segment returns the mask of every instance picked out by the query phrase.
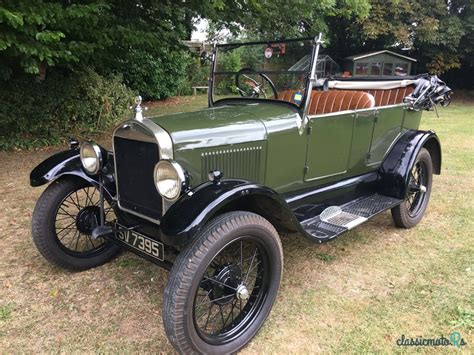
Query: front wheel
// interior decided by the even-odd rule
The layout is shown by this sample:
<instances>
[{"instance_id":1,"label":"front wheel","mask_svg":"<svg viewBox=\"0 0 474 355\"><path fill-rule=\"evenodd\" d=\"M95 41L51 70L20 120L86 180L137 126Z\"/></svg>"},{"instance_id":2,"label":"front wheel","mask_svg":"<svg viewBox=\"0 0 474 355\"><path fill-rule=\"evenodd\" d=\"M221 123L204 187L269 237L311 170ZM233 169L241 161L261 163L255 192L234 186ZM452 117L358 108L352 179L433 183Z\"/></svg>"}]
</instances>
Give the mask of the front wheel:
<instances>
[{"instance_id":1,"label":"front wheel","mask_svg":"<svg viewBox=\"0 0 474 355\"><path fill-rule=\"evenodd\" d=\"M275 300L281 279L283 263L282 249L279 237L273 226L261 216L247 212L230 212L215 218L194 241L179 255L171 272L170 279L165 291L163 318L166 332L174 347L181 353L234 353L250 341L260 328L267 317Z\"/></svg>"},{"instance_id":2,"label":"front wheel","mask_svg":"<svg viewBox=\"0 0 474 355\"><path fill-rule=\"evenodd\" d=\"M35 245L44 258L56 266L75 271L85 270L105 263L118 254L120 247L101 238L94 240L91 235L94 228L98 226L100 220L99 193L97 189L80 178L66 177L54 181L48 186L39 199L34 209L32 221L32 234ZM104 205L105 221L112 222L115 218L113 207L105 201Z\"/></svg>"},{"instance_id":3,"label":"front wheel","mask_svg":"<svg viewBox=\"0 0 474 355\"><path fill-rule=\"evenodd\" d=\"M422 148L418 155L410 173L408 191L405 201L391 210L393 219L396 225L397 226L403 228L411 228L420 222L426 210L429 200L432 186L433 174L433 167L430 153L426 148Z\"/></svg>"}]
</instances>

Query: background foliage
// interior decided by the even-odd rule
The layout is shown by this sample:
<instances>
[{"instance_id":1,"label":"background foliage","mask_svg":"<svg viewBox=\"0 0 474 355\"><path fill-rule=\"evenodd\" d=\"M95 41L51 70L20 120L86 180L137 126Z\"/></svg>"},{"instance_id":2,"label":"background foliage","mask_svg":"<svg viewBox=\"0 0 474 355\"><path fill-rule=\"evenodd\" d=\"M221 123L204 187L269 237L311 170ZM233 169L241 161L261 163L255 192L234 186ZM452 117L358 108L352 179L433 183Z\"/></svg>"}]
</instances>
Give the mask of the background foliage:
<instances>
[{"instance_id":1,"label":"background foliage","mask_svg":"<svg viewBox=\"0 0 474 355\"><path fill-rule=\"evenodd\" d=\"M2 102L0 106L0 120L2 127L0 134L0 150L14 147L19 148L30 148L59 143L62 139L76 135L85 136L102 131L118 120L122 118L126 111L133 100L134 93L123 84L120 76L103 77L89 69L71 75L55 71L49 74L44 81L33 81L25 75L4 83L0 87L0 97L9 99Z\"/></svg>"},{"instance_id":2,"label":"background foliage","mask_svg":"<svg viewBox=\"0 0 474 355\"><path fill-rule=\"evenodd\" d=\"M159 99L178 94L191 94L191 85L205 85L208 69L200 66L197 58L192 56L182 44L182 40L189 39L197 20L204 18L210 22L209 32L211 39L219 37L220 29L226 28L231 31L233 38L269 38L314 36L322 30L326 40L326 50L337 60L350 54L385 48L402 51L419 59L418 72L427 71L445 75L451 85L471 88L474 74L474 3L470 0L316 0L298 1L276 0L189 0L183 1L153 0L1 0L0 5L0 79L1 83L0 96L2 135L1 147L28 146L36 142L53 143L70 134L66 130L77 128L80 132L86 127L92 131L103 125L84 117L80 104L96 106L76 97L75 93L87 90L112 94L121 80L130 90L110 100L122 111L128 106L128 98L132 91L139 92L147 99ZM57 94L64 98L59 105L50 95ZM55 129L51 131L45 129L48 118ZM5 109L11 102L17 103L13 111ZM54 87L62 87L63 92L54 92ZM83 79L88 77L95 78L89 82ZM106 118L104 122L113 122L112 118Z\"/></svg>"}]
</instances>

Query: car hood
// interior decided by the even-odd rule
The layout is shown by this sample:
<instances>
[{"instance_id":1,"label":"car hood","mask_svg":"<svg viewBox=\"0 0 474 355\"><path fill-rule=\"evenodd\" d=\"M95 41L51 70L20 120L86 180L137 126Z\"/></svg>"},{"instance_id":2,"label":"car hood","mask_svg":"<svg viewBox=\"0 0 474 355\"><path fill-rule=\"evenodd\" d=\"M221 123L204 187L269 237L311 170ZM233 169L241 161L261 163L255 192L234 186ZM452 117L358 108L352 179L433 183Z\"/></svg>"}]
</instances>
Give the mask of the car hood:
<instances>
[{"instance_id":1,"label":"car hood","mask_svg":"<svg viewBox=\"0 0 474 355\"><path fill-rule=\"evenodd\" d=\"M265 122L292 113L291 109L283 105L271 104L258 104L232 105L209 108L193 112L159 116L149 117L149 119L167 131L170 135L172 139L175 151L204 148L216 146L237 144L252 141L258 141L265 140L267 136L267 132Z\"/></svg>"}]
</instances>

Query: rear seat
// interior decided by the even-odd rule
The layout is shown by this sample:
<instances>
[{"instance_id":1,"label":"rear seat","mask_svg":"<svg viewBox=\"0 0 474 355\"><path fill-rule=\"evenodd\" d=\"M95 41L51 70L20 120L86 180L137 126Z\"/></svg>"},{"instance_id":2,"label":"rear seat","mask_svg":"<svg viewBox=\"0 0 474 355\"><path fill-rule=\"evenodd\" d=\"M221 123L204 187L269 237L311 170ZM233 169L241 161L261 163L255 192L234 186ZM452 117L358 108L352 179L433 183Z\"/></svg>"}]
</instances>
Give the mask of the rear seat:
<instances>
[{"instance_id":1,"label":"rear seat","mask_svg":"<svg viewBox=\"0 0 474 355\"><path fill-rule=\"evenodd\" d=\"M350 110L365 109L375 107L375 102L374 97L370 94L363 91L341 90L333 90L329 91L313 91L312 94L308 110L308 115L317 115ZM286 101L293 102L294 94L297 90L286 90L278 93L278 99Z\"/></svg>"},{"instance_id":2,"label":"rear seat","mask_svg":"<svg viewBox=\"0 0 474 355\"><path fill-rule=\"evenodd\" d=\"M403 103L403 99L414 91L414 86L411 85L404 87L392 89L362 90L374 96L375 100L375 106L382 106L398 104Z\"/></svg>"}]
</instances>

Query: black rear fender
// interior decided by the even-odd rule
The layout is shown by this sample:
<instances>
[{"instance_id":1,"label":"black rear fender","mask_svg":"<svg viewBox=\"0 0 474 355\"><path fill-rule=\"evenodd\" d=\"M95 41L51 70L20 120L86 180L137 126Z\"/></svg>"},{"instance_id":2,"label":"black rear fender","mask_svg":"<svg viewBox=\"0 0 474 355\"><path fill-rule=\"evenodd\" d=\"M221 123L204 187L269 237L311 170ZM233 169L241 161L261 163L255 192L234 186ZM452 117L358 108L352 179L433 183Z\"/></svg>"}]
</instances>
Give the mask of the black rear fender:
<instances>
[{"instance_id":1,"label":"black rear fender","mask_svg":"<svg viewBox=\"0 0 474 355\"><path fill-rule=\"evenodd\" d=\"M165 243L175 245L186 243L199 233L204 225L212 218L222 213L237 210L255 212L268 220L280 231L296 231L299 224L286 202L273 190L264 186L242 180L223 180L218 184L210 183L204 183L190 193L184 194L164 215L161 221L162 238Z\"/></svg>"},{"instance_id":2,"label":"black rear fender","mask_svg":"<svg viewBox=\"0 0 474 355\"><path fill-rule=\"evenodd\" d=\"M423 147L427 149L431 156L433 164L433 171L436 175L441 173L441 164L442 160L440 140L434 131L423 131L409 130L403 134L395 144L383 162L379 170L379 189L380 193L397 198L404 199L408 191L409 175L419 152Z\"/></svg>"}]
</instances>

